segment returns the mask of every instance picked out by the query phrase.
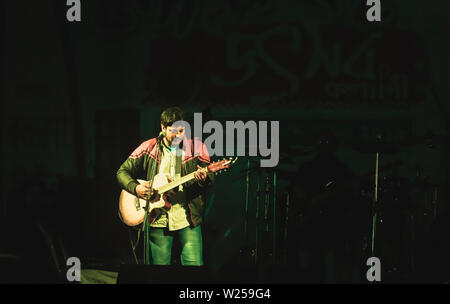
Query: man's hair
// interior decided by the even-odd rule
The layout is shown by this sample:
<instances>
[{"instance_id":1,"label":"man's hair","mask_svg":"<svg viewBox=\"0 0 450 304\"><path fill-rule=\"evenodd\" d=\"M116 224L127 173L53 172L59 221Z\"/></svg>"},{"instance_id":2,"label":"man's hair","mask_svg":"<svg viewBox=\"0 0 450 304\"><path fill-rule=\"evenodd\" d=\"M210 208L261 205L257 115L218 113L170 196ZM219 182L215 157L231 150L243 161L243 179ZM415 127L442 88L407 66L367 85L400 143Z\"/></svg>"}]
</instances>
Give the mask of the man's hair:
<instances>
[{"instance_id":1,"label":"man's hair","mask_svg":"<svg viewBox=\"0 0 450 304\"><path fill-rule=\"evenodd\" d=\"M185 120L185 115L184 111L180 108L175 106L176 107L172 107L168 108L162 112L160 118L161 124L165 127L173 125L174 122L178 121Z\"/></svg>"}]
</instances>

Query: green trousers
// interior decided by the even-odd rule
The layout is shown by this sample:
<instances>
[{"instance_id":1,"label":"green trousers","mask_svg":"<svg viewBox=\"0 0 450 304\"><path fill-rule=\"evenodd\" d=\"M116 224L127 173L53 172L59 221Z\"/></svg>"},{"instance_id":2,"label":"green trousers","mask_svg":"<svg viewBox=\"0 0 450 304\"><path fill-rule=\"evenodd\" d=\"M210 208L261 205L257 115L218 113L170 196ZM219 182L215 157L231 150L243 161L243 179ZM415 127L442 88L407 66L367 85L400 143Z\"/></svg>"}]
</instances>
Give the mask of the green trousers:
<instances>
[{"instance_id":1,"label":"green trousers","mask_svg":"<svg viewBox=\"0 0 450 304\"><path fill-rule=\"evenodd\" d=\"M194 228L188 227L174 231L170 231L166 228L150 228L150 244L152 260L152 265L171 265L171 255L174 236L178 236L181 246L181 264L188 266L203 266L202 241L201 225Z\"/></svg>"}]
</instances>

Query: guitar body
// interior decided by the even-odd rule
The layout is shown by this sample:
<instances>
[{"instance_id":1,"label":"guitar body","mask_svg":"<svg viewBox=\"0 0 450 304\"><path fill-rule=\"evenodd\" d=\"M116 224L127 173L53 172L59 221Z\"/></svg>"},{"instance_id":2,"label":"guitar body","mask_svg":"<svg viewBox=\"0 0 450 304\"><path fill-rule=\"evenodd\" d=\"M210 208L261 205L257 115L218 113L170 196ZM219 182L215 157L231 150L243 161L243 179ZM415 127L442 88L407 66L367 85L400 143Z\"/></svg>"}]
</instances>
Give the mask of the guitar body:
<instances>
[{"instance_id":1,"label":"guitar body","mask_svg":"<svg viewBox=\"0 0 450 304\"><path fill-rule=\"evenodd\" d=\"M140 224L144 221L145 213L146 200L139 198L125 190L122 190L119 200L119 209L124 223L129 226L136 226ZM166 174L158 174L154 176L153 185L153 189L157 190L170 182ZM167 204L162 194L160 200L155 202L149 202L149 215L153 209L162 208ZM138 179L139 184L147 183L147 181Z\"/></svg>"}]
</instances>

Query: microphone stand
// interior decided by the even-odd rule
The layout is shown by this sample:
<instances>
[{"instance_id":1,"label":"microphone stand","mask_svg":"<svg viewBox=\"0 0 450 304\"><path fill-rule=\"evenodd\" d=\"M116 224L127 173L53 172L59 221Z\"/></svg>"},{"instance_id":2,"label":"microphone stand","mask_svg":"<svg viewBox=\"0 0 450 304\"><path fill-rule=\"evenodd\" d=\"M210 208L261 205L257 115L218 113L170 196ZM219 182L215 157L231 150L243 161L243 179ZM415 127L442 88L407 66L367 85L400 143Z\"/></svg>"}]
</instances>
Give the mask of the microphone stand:
<instances>
[{"instance_id":1,"label":"microphone stand","mask_svg":"<svg viewBox=\"0 0 450 304\"><path fill-rule=\"evenodd\" d=\"M147 195L146 204L144 208L145 212L143 225L142 226L142 230L144 233L144 264L149 264L149 254L148 229L149 225L148 220L148 210L149 204L151 197L150 197L153 185L153 180L155 179L151 178L149 190L150 188L150 193ZM159 156L161 151L161 141L163 137L160 133L157 139L156 161L152 163L152 167L151 170L153 178L156 174L156 171L158 167Z\"/></svg>"},{"instance_id":2,"label":"microphone stand","mask_svg":"<svg viewBox=\"0 0 450 304\"><path fill-rule=\"evenodd\" d=\"M286 192L286 208L285 215L284 234L284 265L287 265L288 260L287 255L288 257L288 231L289 217L288 219L289 211L289 192Z\"/></svg>"},{"instance_id":3,"label":"microphone stand","mask_svg":"<svg viewBox=\"0 0 450 304\"><path fill-rule=\"evenodd\" d=\"M249 175L250 165L250 161L248 158L247 163L246 183L246 191L245 204L245 208L244 217L245 215L244 222L244 229L245 239L245 243L247 246L248 240L248 217L249 197Z\"/></svg>"},{"instance_id":4,"label":"microphone stand","mask_svg":"<svg viewBox=\"0 0 450 304\"><path fill-rule=\"evenodd\" d=\"M375 242L376 234L378 206L378 178L379 158L379 152L376 153L375 170L375 179L374 184L375 182L374 193L373 204L372 209L373 207L372 222L372 234L371 247L371 251L372 257L375 257Z\"/></svg>"},{"instance_id":5,"label":"microphone stand","mask_svg":"<svg viewBox=\"0 0 450 304\"><path fill-rule=\"evenodd\" d=\"M259 212L260 204L260 183L259 174L258 177L258 182L256 192L256 201L255 208L256 206L255 219L256 228L255 231L255 242L254 259L254 263L257 265L259 263L260 245L260 237L259 233L260 227L260 210Z\"/></svg>"},{"instance_id":6,"label":"microphone stand","mask_svg":"<svg viewBox=\"0 0 450 304\"><path fill-rule=\"evenodd\" d=\"M372 209L372 226L371 249L371 256L375 258L376 252L376 246L375 242L377 239L377 228L379 205L378 197L379 179L379 163L381 151L382 150L379 146L376 150L375 168L374 191L374 195ZM376 137L377 140L377 144L381 146L382 140L381 134Z\"/></svg>"},{"instance_id":7,"label":"microphone stand","mask_svg":"<svg viewBox=\"0 0 450 304\"><path fill-rule=\"evenodd\" d=\"M276 247L277 247L276 241L277 233L276 227L277 223L277 218L276 193L277 182L276 184L277 176L275 169L273 172L273 209L272 222L273 220L272 227L272 235L273 233L272 240L272 263L275 264L277 263Z\"/></svg>"},{"instance_id":8,"label":"microphone stand","mask_svg":"<svg viewBox=\"0 0 450 304\"><path fill-rule=\"evenodd\" d=\"M264 261L262 262L266 262L271 253L268 252L269 246L269 220L268 216L270 200L270 183L269 176L266 176L265 190L264 203L264 209L263 228L263 232L262 245L263 249L261 253L263 254Z\"/></svg>"},{"instance_id":9,"label":"microphone stand","mask_svg":"<svg viewBox=\"0 0 450 304\"><path fill-rule=\"evenodd\" d=\"M240 250L241 257L241 261L247 261L247 255L251 255L249 243L248 221L249 221L248 211L249 203L249 185L250 163L250 159L248 159L247 162L247 169L245 182L246 182L245 200L244 213L244 234L245 238L244 245Z\"/></svg>"}]
</instances>

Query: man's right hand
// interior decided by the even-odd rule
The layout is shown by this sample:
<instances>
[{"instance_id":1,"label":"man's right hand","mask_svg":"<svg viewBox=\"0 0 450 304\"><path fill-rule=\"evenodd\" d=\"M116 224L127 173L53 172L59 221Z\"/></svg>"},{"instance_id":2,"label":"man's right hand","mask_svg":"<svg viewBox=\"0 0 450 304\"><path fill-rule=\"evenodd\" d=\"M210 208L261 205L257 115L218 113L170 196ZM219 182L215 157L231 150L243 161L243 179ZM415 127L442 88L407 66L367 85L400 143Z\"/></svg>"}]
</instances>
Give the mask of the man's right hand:
<instances>
[{"instance_id":1,"label":"man's right hand","mask_svg":"<svg viewBox=\"0 0 450 304\"><path fill-rule=\"evenodd\" d=\"M149 182L148 182L141 184L137 185L135 190L138 197L138 198L146 200L150 191L150 187ZM152 201L158 200L160 199L156 197L154 198L151 197L155 194L154 188L153 190L152 188L150 196L152 199Z\"/></svg>"}]
</instances>

